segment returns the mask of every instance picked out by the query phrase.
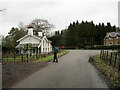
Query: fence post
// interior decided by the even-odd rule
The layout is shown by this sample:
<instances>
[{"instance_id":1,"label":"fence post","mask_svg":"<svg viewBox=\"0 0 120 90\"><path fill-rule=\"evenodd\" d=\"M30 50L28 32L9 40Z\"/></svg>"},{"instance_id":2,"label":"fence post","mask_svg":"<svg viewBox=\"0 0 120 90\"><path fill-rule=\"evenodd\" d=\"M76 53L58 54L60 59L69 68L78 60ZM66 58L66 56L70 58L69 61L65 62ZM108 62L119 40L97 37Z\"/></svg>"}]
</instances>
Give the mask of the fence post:
<instances>
[{"instance_id":1,"label":"fence post","mask_svg":"<svg viewBox=\"0 0 120 90\"><path fill-rule=\"evenodd\" d=\"M4 60L5 60L3 55L2 58L2 62L4 65Z\"/></svg>"},{"instance_id":2,"label":"fence post","mask_svg":"<svg viewBox=\"0 0 120 90\"><path fill-rule=\"evenodd\" d=\"M28 43L27 45L27 63L28 61Z\"/></svg>"},{"instance_id":3,"label":"fence post","mask_svg":"<svg viewBox=\"0 0 120 90\"><path fill-rule=\"evenodd\" d=\"M118 69L120 72L120 51L118 51Z\"/></svg>"},{"instance_id":4,"label":"fence post","mask_svg":"<svg viewBox=\"0 0 120 90\"><path fill-rule=\"evenodd\" d=\"M32 58L32 56L31 58L32 54L31 52L32 50L31 48L30 51L30 58L29 58L31 62Z\"/></svg>"},{"instance_id":5,"label":"fence post","mask_svg":"<svg viewBox=\"0 0 120 90\"><path fill-rule=\"evenodd\" d=\"M107 55L106 56L106 63L108 60L108 49L106 52Z\"/></svg>"},{"instance_id":6,"label":"fence post","mask_svg":"<svg viewBox=\"0 0 120 90\"><path fill-rule=\"evenodd\" d=\"M102 56L102 61L104 57L104 51L103 49Z\"/></svg>"},{"instance_id":7,"label":"fence post","mask_svg":"<svg viewBox=\"0 0 120 90\"><path fill-rule=\"evenodd\" d=\"M28 52L27 54L27 63L28 61Z\"/></svg>"},{"instance_id":8,"label":"fence post","mask_svg":"<svg viewBox=\"0 0 120 90\"><path fill-rule=\"evenodd\" d=\"M107 51L105 51L105 56L104 59L106 63L106 61Z\"/></svg>"},{"instance_id":9,"label":"fence post","mask_svg":"<svg viewBox=\"0 0 120 90\"><path fill-rule=\"evenodd\" d=\"M23 54L21 54L21 60L23 63Z\"/></svg>"},{"instance_id":10,"label":"fence post","mask_svg":"<svg viewBox=\"0 0 120 90\"><path fill-rule=\"evenodd\" d=\"M15 62L15 52L14 54L14 64Z\"/></svg>"},{"instance_id":11,"label":"fence post","mask_svg":"<svg viewBox=\"0 0 120 90\"><path fill-rule=\"evenodd\" d=\"M111 51L110 60L109 65L111 65L112 61L112 53Z\"/></svg>"},{"instance_id":12,"label":"fence post","mask_svg":"<svg viewBox=\"0 0 120 90\"><path fill-rule=\"evenodd\" d=\"M36 59L37 59L37 51L36 51ZM37 50L37 49L36 49Z\"/></svg>"},{"instance_id":13,"label":"fence post","mask_svg":"<svg viewBox=\"0 0 120 90\"><path fill-rule=\"evenodd\" d=\"M108 51L107 49L106 54L105 60L107 63L108 57Z\"/></svg>"},{"instance_id":14,"label":"fence post","mask_svg":"<svg viewBox=\"0 0 120 90\"><path fill-rule=\"evenodd\" d=\"M8 56L7 54L7 59L6 64L8 61Z\"/></svg>"},{"instance_id":15,"label":"fence post","mask_svg":"<svg viewBox=\"0 0 120 90\"><path fill-rule=\"evenodd\" d=\"M100 56L100 60L102 55L102 51L101 49Z\"/></svg>"},{"instance_id":16,"label":"fence post","mask_svg":"<svg viewBox=\"0 0 120 90\"><path fill-rule=\"evenodd\" d=\"M1 58L1 62L3 65L3 55Z\"/></svg>"},{"instance_id":17,"label":"fence post","mask_svg":"<svg viewBox=\"0 0 120 90\"><path fill-rule=\"evenodd\" d=\"M104 54L103 57L104 55L103 59L105 62L105 52L104 50Z\"/></svg>"},{"instance_id":18,"label":"fence post","mask_svg":"<svg viewBox=\"0 0 120 90\"><path fill-rule=\"evenodd\" d=\"M114 67L116 66L117 55L117 51L115 54L115 58Z\"/></svg>"}]
</instances>

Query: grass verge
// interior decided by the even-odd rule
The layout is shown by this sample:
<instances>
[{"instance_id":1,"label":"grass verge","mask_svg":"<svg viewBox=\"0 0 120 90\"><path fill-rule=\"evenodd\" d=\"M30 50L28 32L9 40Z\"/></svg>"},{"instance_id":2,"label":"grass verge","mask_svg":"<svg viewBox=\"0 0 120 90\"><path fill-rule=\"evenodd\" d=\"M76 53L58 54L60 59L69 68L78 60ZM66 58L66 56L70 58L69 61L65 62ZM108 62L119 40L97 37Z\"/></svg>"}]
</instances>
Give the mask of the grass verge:
<instances>
[{"instance_id":1,"label":"grass verge","mask_svg":"<svg viewBox=\"0 0 120 90\"><path fill-rule=\"evenodd\" d=\"M34 63L46 61L50 61L53 60L53 55L49 56L46 57L42 58L41 58L37 60L33 61ZM60 54L59 52L57 56L60 57L63 55L64 55L70 51L65 50L61 50Z\"/></svg>"},{"instance_id":2,"label":"grass verge","mask_svg":"<svg viewBox=\"0 0 120 90\"><path fill-rule=\"evenodd\" d=\"M95 55L97 56L93 56L93 62L94 64L100 71L105 77L105 78L109 80L111 85L111 88L120 88L120 72L118 72L118 70L112 66L110 66L104 61L100 59L100 55Z\"/></svg>"}]
</instances>

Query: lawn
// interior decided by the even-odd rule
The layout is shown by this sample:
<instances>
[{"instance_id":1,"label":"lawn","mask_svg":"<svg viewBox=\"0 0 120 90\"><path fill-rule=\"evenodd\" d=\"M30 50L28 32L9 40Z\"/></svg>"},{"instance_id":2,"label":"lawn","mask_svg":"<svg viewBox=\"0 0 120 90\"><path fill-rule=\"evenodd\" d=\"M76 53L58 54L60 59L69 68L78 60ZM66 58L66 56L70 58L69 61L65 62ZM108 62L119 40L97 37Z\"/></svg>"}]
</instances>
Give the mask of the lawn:
<instances>
[{"instance_id":1,"label":"lawn","mask_svg":"<svg viewBox=\"0 0 120 90\"><path fill-rule=\"evenodd\" d=\"M37 62L49 61L53 60L53 55L46 57L38 59L39 60L32 61L36 63ZM70 51L64 50L63 49L60 53L59 52L57 56L59 57L69 52Z\"/></svg>"},{"instance_id":2,"label":"lawn","mask_svg":"<svg viewBox=\"0 0 120 90\"><path fill-rule=\"evenodd\" d=\"M96 66L102 73L110 82L112 86L113 87L118 88L119 87L120 89L120 73L117 69L112 66L108 66L110 65L108 64L102 60L100 59L100 55L97 55L93 57L94 59L94 63Z\"/></svg>"}]
</instances>

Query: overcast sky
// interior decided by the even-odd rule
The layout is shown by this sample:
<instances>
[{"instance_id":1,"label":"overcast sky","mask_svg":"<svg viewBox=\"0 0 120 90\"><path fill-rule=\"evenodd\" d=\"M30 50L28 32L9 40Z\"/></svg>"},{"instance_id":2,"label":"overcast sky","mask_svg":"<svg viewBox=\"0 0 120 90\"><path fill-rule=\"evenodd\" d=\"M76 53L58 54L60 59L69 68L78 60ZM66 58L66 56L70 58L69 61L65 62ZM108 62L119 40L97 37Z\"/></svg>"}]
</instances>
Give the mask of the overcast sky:
<instances>
[{"instance_id":1,"label":"overcast sky","mask_svg":"<svg viewBox=\"0 0 120 90\"><path fill-rule=\"evenodd\" d=\"M0 0L0 8L5 8L7 9L3 12L0 12L0 35L7 35L7 34L13 26L14 27L18 27L19 22L21 22L21 21L25 24L27 24L32 20L36 18L45 19L46 19L51 23L55 25L54 31L55 30L59 30L67 28L68 25L74 21L78 20L80 23L82 20L87 21L92 21L96 24L104 22L105 23L109 22L113 25L119 26L118 25L118 1L120 0Z\"/></svg>"}]
</instances>

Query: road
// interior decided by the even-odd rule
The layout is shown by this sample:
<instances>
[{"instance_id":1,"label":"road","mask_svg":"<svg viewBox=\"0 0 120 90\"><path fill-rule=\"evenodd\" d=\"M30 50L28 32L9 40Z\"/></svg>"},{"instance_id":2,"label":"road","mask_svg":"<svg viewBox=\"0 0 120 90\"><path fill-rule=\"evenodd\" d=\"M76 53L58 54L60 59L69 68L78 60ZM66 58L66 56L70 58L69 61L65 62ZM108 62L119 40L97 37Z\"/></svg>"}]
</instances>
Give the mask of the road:
<instances>
[{"instance_id":1,"label":"road","mask_svg":"<svg viewBox=\"0 0 120 90\"><path fill-rule=\"evenodd\" d=\"M98 71L96 70L94 66L93 66L88 62L88 58L92 55L95 55L100 53L100 51L90 50L70 50L70 52L66 55L59 58L59 62L58 63L50 62L50 64L37 72L34 73L25 79L10 88L107 88L107 86L104 80L98 75Z\"/></svg>"}]
</instances>

